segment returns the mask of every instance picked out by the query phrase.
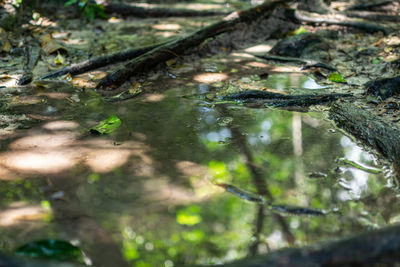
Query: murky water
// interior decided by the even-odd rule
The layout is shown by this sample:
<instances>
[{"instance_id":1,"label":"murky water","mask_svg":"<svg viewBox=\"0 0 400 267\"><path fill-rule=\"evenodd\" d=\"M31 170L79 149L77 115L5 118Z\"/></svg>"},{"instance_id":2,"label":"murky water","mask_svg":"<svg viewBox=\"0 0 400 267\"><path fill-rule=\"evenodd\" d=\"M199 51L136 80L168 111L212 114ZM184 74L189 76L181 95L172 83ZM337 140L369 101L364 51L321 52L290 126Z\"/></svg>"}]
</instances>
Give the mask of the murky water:
<instances>
[{"instance_id":1,"label":"murky water","mask_svg":"<svg viewBox=\"0 0 400 267\"><path fill-rule=\"evenodd\" d=\"M28 129L18 130L13 137L2 141L3 150L0 154L1 181L0 244L2 251L11 252L17 247L30 241L45 239L58 239L71 241L85 252L86 262L98 266L180 266L196 264L216 264L241 258L256 252L263 253L291 245L306 245L392 224L398 220L400 209L394 205L395 192L391 190L383 173L372 174L348 164L347 160L373 166L374 158L337 131L317 113L298 113L275 109L253 109L231 105L211 105L205 102L175 96L182 95L182 90L171 89L163 94L144 95L124 102L110 103L84 93L66 91L64 96L48 95L44 104L36 106L35 116L47 116L48 121ZM333 211L324 216L309 216L279 215L268 209L264 209L264 216L260 216L257 204L245 201L215 185L216 181L231 184L248 191L263 193L273 204L292 205ZM91 136L87 129L113 114L122 119L122 126L112 134L103 136ZM187 91L195 93L204 93L204 85ZM257 222L261 222L262 228L257 228ZM299 82L307 83L307 78ZM276 216L284 216L282 221Z\"/></svg>"}]
</instances>

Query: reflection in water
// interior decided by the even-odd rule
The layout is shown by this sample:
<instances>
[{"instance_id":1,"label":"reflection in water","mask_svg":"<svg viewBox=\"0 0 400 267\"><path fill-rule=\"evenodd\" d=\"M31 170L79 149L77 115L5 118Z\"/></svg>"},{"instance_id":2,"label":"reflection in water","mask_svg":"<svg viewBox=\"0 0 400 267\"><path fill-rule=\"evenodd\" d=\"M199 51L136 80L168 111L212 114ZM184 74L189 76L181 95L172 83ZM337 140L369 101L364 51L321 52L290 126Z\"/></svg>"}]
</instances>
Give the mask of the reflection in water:
<instances>
[{"instance_id":1,"label":"reflection in water","mask_svg":"<svg viewBox=\"0 0 400 267\"><path fill-rule=\"evenodd\" d=\"M374 175L335 163L336 157L344 157L373 166L373 158L340 134L329 132L330 125L322 120L319 114L299 114L281 110L217 107L212 109L201 106L199 101L171 97L167 95L152 102L145 97L114 104L110 104L82 99L86 103L78 113L21 132L18 138L4 141L0 155L0 173L5 173L0 188L1 249L7 252L26 242L39 239L51 239L76 240L95 266L179 266L195 264L214 264L224 262L293 244L302 245L362 231L373 225L381 227L399 212L399 207L387 205L396 195L385 189L386 180L380 174ZM297 216L279 216L260 205L244 201L226 193L211 183L210 179L233 184L281 204L330 210L338 208L342 215L331 214L321 217ZM124 123L114 134L98 137L89 136L85 130L112 114L116 114ZM313 178L306 177L306 173L325 173ZM40 208L44 200L48 205L48 210ZM26 155L42 160L27 161ZM15 211L30 210L20 216ZM209 90L200 86L202 92Z\"/></svg>"}]
</instances>

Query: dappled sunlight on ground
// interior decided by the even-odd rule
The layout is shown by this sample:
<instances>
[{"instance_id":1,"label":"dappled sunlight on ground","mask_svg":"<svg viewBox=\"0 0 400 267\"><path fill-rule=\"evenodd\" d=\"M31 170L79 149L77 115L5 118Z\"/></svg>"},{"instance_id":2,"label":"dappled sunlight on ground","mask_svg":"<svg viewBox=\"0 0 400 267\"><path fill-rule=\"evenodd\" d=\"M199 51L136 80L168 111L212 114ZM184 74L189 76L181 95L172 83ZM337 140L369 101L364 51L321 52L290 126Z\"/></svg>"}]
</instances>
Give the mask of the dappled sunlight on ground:
<instances>
[{"instance_id":1,"label":"dappled sunlight on ground","mask_svg":"<svg viewBox=\"0 0 400 267\"><path fill-rule=\"evenodd\" d=\"M246 49L243 51L250 53L265 53L269 51L270 49L271 51L272 46L270 45L265 44L261 44L259 45L253 46Z\"/></svg>"},{"instance_id":2,"label":"dappled sunlight on ground","mask_svg":"<svg viewBox=\"0 0 400 267\"><path fill-rule=\"evenodd\" d=\"M8 208L0 211L0 226L6 227L7 226L12 226L18 223L27 222L40 221L44 219L45 217L49 215L49 210L44 208L39 205L30 205L26 203L20 202L16 202L11 204Z\"/></svg>"},{"instance_id":3,"label":"dappled sunlight on ground","mask_svg":"<svg viewBox=\"0 0 400 267\"><path fill-rule=\"evenodd\" d=\"M181 26L179 24L175 24L172 23L168 24L156 24L152 26L154 29L166 31L177 30L181 29Z\"/></svg>"},{"instance_id":4,"label":"dappled sunlight on ground","mask_svg":"<svg viewBox=\"0 0 400 267\"><path fill-rule=\"evenodd\" d=\"M230 77L226 74L222 73L200 73L202 74L197 74L194 78L195 81L200 83L204 83L208 84L225 80L229 78Z\"/></svg>"},{"instance_id":5,"label":"dappled sunlight on ground","mask_svg":"<svg viewBox=\"0 0 400 267\"><path fill-rule=\"evenodd\" d=\"M10 143L7 151L0 153L0 171L3 179L10 179L18 173L54 174L68 170L79 164L85 164L93 171L101 173L108 172L127 163L131 154L143 159L149 164L153 163L151 158L144 156L147 149L139 142L130 141L123 144L116 145L110 140L98 138L88 140L82 139L82 135L80 131L74 130L79 126L76 122L60 120L62 121L54 121L44 124L41 129L34 128L28 131L26 135Z\"/></svg>"}]
</instances>

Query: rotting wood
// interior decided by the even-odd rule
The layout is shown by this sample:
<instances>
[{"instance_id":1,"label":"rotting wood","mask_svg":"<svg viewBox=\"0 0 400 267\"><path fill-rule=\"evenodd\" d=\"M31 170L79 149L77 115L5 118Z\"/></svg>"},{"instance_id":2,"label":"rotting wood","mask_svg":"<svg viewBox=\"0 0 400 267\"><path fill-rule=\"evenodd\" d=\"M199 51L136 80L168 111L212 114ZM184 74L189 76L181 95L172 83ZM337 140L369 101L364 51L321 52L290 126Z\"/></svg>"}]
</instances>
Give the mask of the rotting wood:
<instances>
[{"instance_id":1,"label":"rotting wood","mask_svg":"<svg viewBox=\"0 0 400 267\"><path fill-rule=\"evenodd\" d=\"M392 30L382 25L358 19L349 18L343 15L338 14L330 15L321 15L319 14L296 10L295 15L296 19L303 22L312 23L316 23L320 24L323 23L329 25L336 25L357 28L364 31L369 33L382 32L387 36Z\"/></svg>"},{"instance_id":2,"label":"rotting wood","mask_svg":"<svg viewBox=\"0 0 400 267\"><path fill-rule=\"evenodd\" d=\"M329 112L329 118L336 123L337 127L341 128L358 139L359 140L366 145L375 150L391 162L397 164L400 162L400 128L394 124L385 120L382 118L377 116L350 103L342 102L344 103L334 103Z\"/></svg>"},{"instance_id":3,"label":"rotting wood","mask_svg":"<svg viewBox=\"0 0 400 267\"><path fill-rule=\"evenodd\" d=\"M132 16L144 18L145 17L185 17L206 16L227 15L228 12L217 11L213 10L199 10L181 9L151 8L129 5L121 3L105 3L104 5L105 9L105 13L109 14L112 13L116 13L120 15L127 16Z\"/></svg>"},{"instance_id":4,"label":"rotting wood","mask_svg":"<svg viewBox=\"0 0 400 267\"><path fill-rule=\"evenodd\" d=\"M104 55L87 60L77 63L73 64L69 66L55 71L47 74L39 78L41 79L45 79L58 77L64 75L68 73L72 75L75 75L83 73L99 68L112 64L114 64L135 58L155 48L164 44L164 43L160 44L139 48L135 48L119 52L113 53L108 55Z\"/></svg>"},{"instance_id":5,"label":"rotting wood","mask_svg":"<svg viewBox=\"0 0 400 267\"><path fill-rule=\"evenodd\" d=\"M221 34L227 32L234 30L236 25L241 22L246 22L253 21L257 17L270 15L274 9L284 3L289 2L289 0L270 0L272 1L267 1L263 4L253 8L243 11L234 12L227 16L219 22L213 24L185 37L156 48L130 61L126 65L105 77L96 87L96 89L108 90L112 90L120 86L131 77L136 74L143 73L168 60L181 55L188 50L200 44L207 39Z\"/></svg>"},{"instance_id":6,"label":"rotting wood","mask_svg":"<svg viewBox=\"0 0 400 267\"><path fill-rule=\"evenodd\" d=\"M287 267L304 266L302 267L334 266L393 266L397 263L400 263L400 226L392 226L386 228L369 232L342 240L309 247L297 248L290 248L264 255L244 259L234 262L217 266L226 267Z\"/></svg>"}]
</instances>

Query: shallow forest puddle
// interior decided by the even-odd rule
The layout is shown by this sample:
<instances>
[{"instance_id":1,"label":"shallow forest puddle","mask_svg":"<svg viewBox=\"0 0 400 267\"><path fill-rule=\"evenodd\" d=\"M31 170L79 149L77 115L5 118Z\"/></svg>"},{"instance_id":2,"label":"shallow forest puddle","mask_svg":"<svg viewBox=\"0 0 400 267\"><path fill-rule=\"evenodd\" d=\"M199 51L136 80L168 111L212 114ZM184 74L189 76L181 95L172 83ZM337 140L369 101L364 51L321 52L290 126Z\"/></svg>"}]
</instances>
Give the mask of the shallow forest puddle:
<instances>
[{"instance_id":1,"label":"shallow forest puddle","mask_svg":"<svg viewBox=\"0 0 400 267\"><path fill-rule=\"evenodd\" d=\"M258 205L243 200L220 189L212 181L222 181L252 192L257 192L255 169L264 180L274 199L273 203L339 211L321 217L288 215L283 218L294 239L287 240L281 226L273 219L271 211L265 211L264 226L259 247L260 251L284 247L292 243L302 245L382 226L397 218L398 212L395 206L387 207L396 194L386 188L387 181L383 173L375 175L345 164L339 158L374 166L373 157L353 143L350 139L337 132L317 112L301 113L275 109L253 109L231 104L215 105L199 100L181 97L184 92L192 94L209 92L210 88L201 84L190 87L169 89L163 94L143 95L136 99L113 103L94 97L87 98L83 92L76 95L80 102L68 101L75 90L58 88L63 97L46 98L51 102L36 106L37 115L49 116L49 120L27 129L16 130L13 138L7 140L0 155L3 203L0 221L2 228L2 245L4 249L12 249L23 243L39 239L79 239L79 245L91 260L105 264L124 261L159 266L172 262L176 266L191 263L215 263L246 256L253 237ZM94 136L89 134L88 129L111 114L118 115L123 125L110 135ZM299 76L282 75L274 77L277 82L291 86L290 80L298 80ZM49 113L49 105L55 108ZM308 81L300 78L301 83Z\"/></svg>"}]
</instances>

